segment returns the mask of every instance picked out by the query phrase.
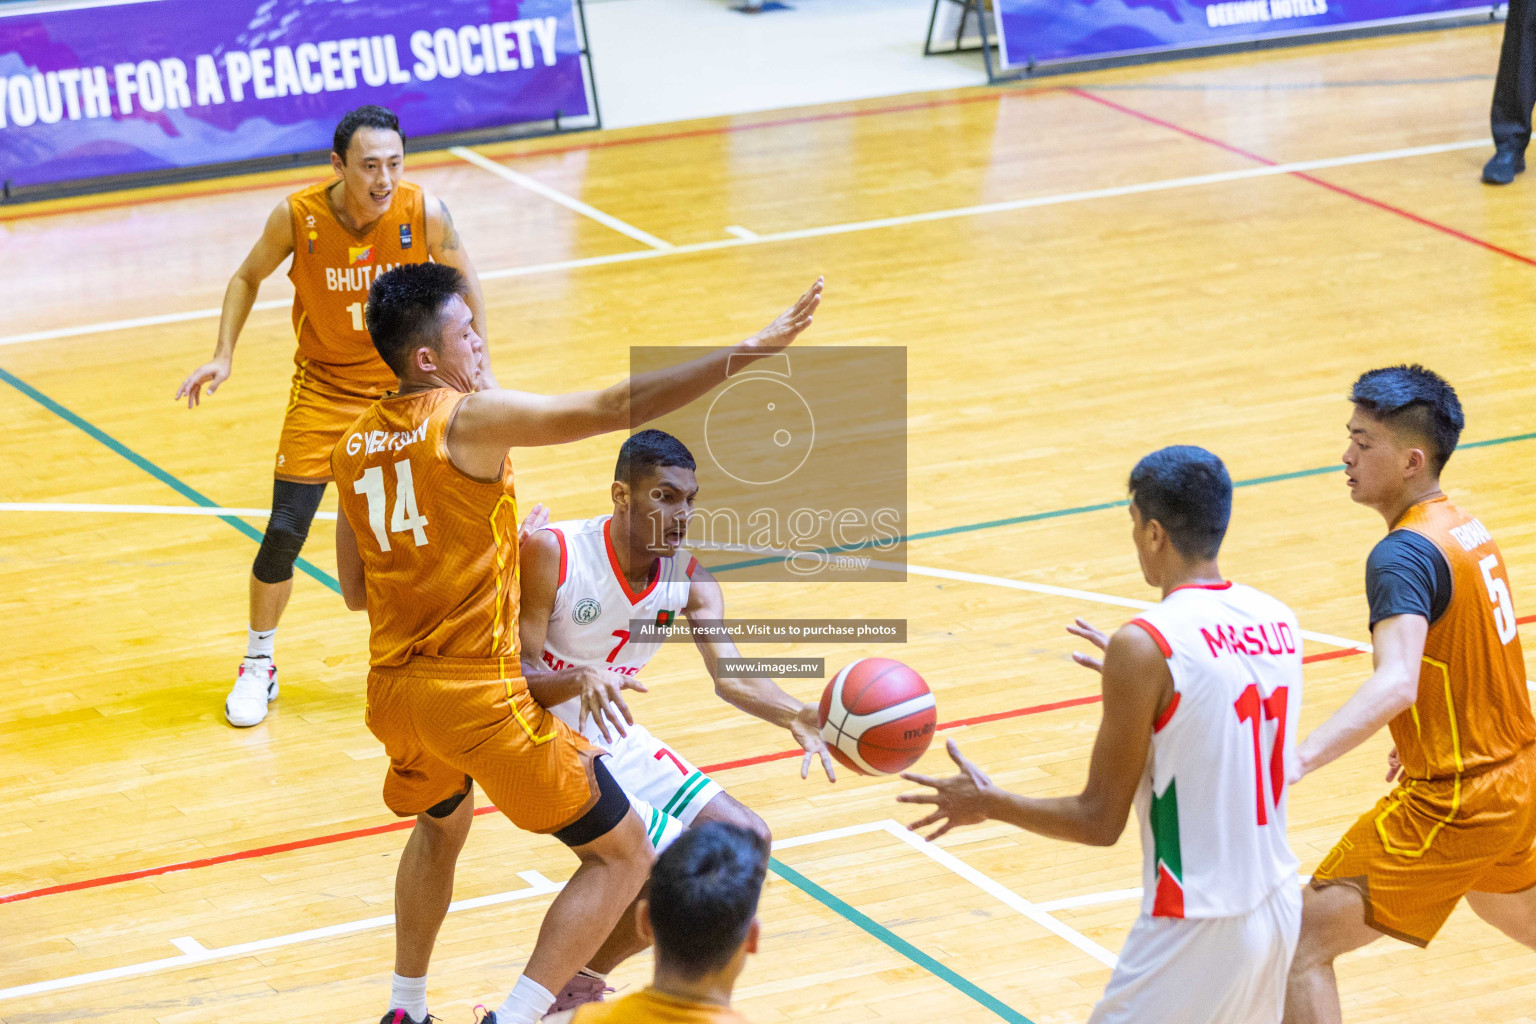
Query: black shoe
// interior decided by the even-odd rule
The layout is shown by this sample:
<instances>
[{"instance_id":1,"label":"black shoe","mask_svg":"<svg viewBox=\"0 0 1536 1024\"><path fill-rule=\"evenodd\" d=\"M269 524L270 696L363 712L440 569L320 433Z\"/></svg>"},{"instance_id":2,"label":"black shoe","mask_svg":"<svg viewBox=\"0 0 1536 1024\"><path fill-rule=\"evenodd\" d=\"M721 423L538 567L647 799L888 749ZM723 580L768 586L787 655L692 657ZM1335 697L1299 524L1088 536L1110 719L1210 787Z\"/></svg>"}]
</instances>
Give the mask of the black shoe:
<instances>
[{"instance_id":1,"label":"black shoe","mask_svg":"<svg viewBox=\"0 0 1536 1024\"><path fill-rule=\"evenodd\" d=\"M425 1024L438 1019L429 1014L424 1021L415 1021L402 1009L391 1009L381 1019L380 1024Z\"/></svg>"},{"instance_id":2,"label":"black shoe","mask_svg":"<svg viewBox=\"0 0 1536 1024\"><path fill-rule=\"evenodd\" d=\"M1489 184L1502 185L1511 183L1516 175L1524 171L1525 165L1523 153L1510 149L1499 149L1483 168L1482 181Z\"/></svg>"}]
</instances>

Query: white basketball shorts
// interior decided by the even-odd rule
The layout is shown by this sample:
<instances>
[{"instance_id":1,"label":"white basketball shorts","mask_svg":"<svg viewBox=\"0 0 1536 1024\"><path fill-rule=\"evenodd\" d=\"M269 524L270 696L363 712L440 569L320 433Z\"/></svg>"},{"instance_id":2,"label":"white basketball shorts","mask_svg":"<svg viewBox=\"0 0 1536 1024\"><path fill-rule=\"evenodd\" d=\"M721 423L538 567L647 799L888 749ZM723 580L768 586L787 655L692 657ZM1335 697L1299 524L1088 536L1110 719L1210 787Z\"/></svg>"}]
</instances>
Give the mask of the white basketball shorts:
<instances>
[{"instance_id":1,"label":"white basketball shorts","mask_svg":"<svg viewBox=\"0 0 1536 1024\"><path fill-rule=\"evenodd\" d=\"M1089 1024L1279 1024L1282 1018L1287 978L1299 934L1302 896L1295 881L1281 883L1258 907L1240 916L1186 920L1141 916L1134 925L1103 996L1090 1017Z\"/></svg>"}]
</instances>

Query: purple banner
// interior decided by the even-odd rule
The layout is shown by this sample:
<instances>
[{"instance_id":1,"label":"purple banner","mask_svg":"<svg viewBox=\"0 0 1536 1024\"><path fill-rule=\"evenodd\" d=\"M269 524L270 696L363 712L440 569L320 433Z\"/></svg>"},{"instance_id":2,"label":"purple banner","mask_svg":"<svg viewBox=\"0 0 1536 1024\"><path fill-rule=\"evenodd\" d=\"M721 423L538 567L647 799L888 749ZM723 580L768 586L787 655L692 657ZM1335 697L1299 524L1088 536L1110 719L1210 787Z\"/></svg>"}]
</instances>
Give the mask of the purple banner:
<instances>
[{"instance_id":1,"label":"purple banner","mask_svg":"<svg viewBox=\"0 0 1536 1024\"><path fill-rule=\"evenodd\" d=\"M1212 0L995 0L1003 66L1007 68L1104 56L1152 53L1166 50L1240 42L1362 25L1440 17L1492 8L1488 0Z\"/></svg>"},{"instance_id":2,"label":"purple banner","mask_svg":"<svg viewBox=\"0 0 1536 1024\"><path fill-rule=\"evenodd\" d=\"M345 112L363 104L380 104L396 112L409 138L590 114L572 0L130 0L123 2L8 15L0 8L0 178L13 188L100 176L236 161L328 149L336 123Z\"/></svg>"}]
</instances>

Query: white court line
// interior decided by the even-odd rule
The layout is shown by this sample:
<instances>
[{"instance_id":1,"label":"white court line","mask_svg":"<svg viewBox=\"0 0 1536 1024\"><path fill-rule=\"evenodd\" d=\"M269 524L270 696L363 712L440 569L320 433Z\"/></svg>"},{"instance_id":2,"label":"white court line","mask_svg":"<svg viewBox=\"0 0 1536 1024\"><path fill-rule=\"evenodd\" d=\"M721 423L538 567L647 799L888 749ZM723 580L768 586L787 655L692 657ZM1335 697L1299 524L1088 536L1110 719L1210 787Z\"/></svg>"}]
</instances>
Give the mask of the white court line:
<instances>
[{"instance_id":1,"label":"white court line","mask_svg":"<svg viewBox=\"0 0 1536 1024\"><path fill-rule=\"evenodd\" d=\"M1046 584L1036 583L989 575L950 570L907 563L899 563L869 559L866 566L888 571L986 585L1139 610L1155 607L1156 602ZM786 556L805 553L782 549L702 542L691 546L696 550L720 550L761 555ZM1337 647L1369 653L1372 649L1371 645L1346 638L1304 629L1299 631L1303 638Z\"/></svg>"},{"instance_id":2,"label":"white court line","mask_svg":"<svg viewBox=\"0 0 1536 1024\"><path fill-rule=\"evenodd\" d=\"M869 566L896 572L962 582L967 582L1138 610L1154 607L1156 602L1052 585L919 565L870 560ZM86 504L76 503L12 503L0 503L0 512L110 513L208 516L267 517L271 510L192 506ZM1309 630L1300 630L1303 638L1341 648L1370 653L1372 645L1338 636ZM789 555L787 550L724 545L699 544L696 549L738 550L752 554ZM315 519L336 520L337 512L317 512Z\"/></svg>"},{"instance_id":3,"label":"white court line","mask_svg":"<svg viewBox=\"0 0 1536 1024\"><path fill-rule=\"evenodd\" d=\"M946 868L969 881L1025 917L1063 939L1107 966L1114 967L1119 960L1115 954L1053 917L1042 909L942 848L928 842L897 822L889 819L883 823L887 832Z\"/></svg>"},{"instance_id":4,"label":"white court line","mask_svg":"<svg viewBox=\"0 0 1536 1024\"><path fill-rule=\"evenodd\" d=\"M757 240L761 237L759 234L739 225L730 225L725 227L726 232L742 240L751 241Z\"/></svg>"},{"instance_id":5,"label":"white court line","mask_svg":"<svg viewBox=\"0 0 1536 1024\"><path fill-rule=\"evenodd\" d=\"M391 914L298 932L266 939L209 949L189 937L172 940L183 955L170 957L0 990L0 1000L79 987L98 982L118 979L173 969L190 964L230 959L272 949L384 927L394 923L395 915ZM557 892L563 887L534 872L518 872L519 876L532 883L528 888L451 903L449 912L523 900Z\"/></svg>"},{"instance_id":6,"label":"white court line","mask_svg":"<svg viewBox=\"0 0 1536 1024\"><path fill-rule=\"evenodd\" d=\"M176 969L185 966L235 958L273 949L391 926L396 918L390 914L222 947L208 948L189 936L171 940L181 955L35 983L0 989L0 1000L76 988L90 984ZM773 849L779 851L862 834L886 832L1000 900L1004 904L1110 966L1115 965L1114 955L969 865L911 832L892 819L827 830L774 842ZM559 892L564 883L555 883L536 871L519 871L517 875L530 884L527 888L450 903L448 913L526 900Z\"/></svg>"},{"instance_id":7,"label":"white court line","mask_svg":"<svg viewBox=\"0 0 1536 1024\"><path fill-rule=\"evenodd\" d=\"M1314 170L1402 159L1488 146L1486 139L1479 139L1264 166L1101 189L1044 195L1037 197L777 233L672 246L653 237L644 244L664 246L631 252L491 270L479 274L482 281L533 275L739 247L819 237L970 216L1172 190ZM220 317L221 309L210 309L40 331L0 337L0 347L125 329ZM256 303L255 310L282 308L291 305L290 299ZM487 161L509 176L517 173L494 161Z\"/></svg>"},{"instance_id":8,"label":"white court line","mask_svg":"<svg viewBox=\"0 0 1536 1024\"><path fill-rule=\"evenodd\" d=\"M1143 610L1155 606L1155 602L1120 597L1094 592L1034 583L987 575L941 569L909 564L871 562L876 566L898 571L904 568L906 572L916 575L970 582L1080 600ZM1303 638L1341 648L1370 653L1372 645L1338 636L1304 629L1299 632Z\"/></svg>"},{"instance_id":9,"label":"white court line","mask_svg":"<svg viewBox=\"0 0 1536 1024\"><path fill-rule=\"evenodd\" d=\"M671 244L589 205L466 147L453 147L448 151L461 159L612 229L657 250L671 250Z\"/></svg>"}]
</instances>

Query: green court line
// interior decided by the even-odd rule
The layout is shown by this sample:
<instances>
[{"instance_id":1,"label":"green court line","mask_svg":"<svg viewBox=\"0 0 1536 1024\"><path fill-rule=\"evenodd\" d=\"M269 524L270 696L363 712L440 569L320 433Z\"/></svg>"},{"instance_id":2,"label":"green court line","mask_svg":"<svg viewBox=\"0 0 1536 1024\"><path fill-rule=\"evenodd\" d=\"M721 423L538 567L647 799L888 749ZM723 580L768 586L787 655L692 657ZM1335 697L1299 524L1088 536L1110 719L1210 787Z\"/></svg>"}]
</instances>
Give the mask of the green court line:
<instances>
[{"instance_id":1,"label":"green court line","mask_svg":"<svg viewBox=\"0 0 1536 1024\"><path fill-rule=\"evenodd\" d=\"M202 507L220 507L218 503L207 497L20 379L0 367L0 379L81 430ZM1073 507L918 532L902 536L895 543L923 540L1125 507L1130 503L1122 500ZM1337 464L1234 481L1234 488L1249 487L1343 471L1341 464ZM1536 431L1458 444L1458 450L1491 447L1536 439ZM296 567L339 594L339 581L300 557ZM712 572L725 572L769 564L783 560L782 556L767 556L710 568ZM874 547L876 542L865 541L858 544L815 549L805 553L838 554ZM236 517L219 516L258 543L263 533Z\"/></svg>"},{"instance_id":2,"label":"green court line","mask_svg":"<svg viewBox=\"0 0 1536 1024\"><path fill-rule=\"evenodd\" d=\"M894 950L944 981L1011 1024L1034 1024L1031 1020L861 912L777 859L769 858L773 872L828 908Z\"/></svg>"},{"instance_id":3,"label":"green court line","mask_svg":"<svg viewBox=\"0 0 1536 1024\"><path fill-rule=\"evenodd\" d=\"M221 507L218 503L190 486L24 381L0 367L0 379L31 399L201 507ZM300 557L296 563L298 568L336 592L340 592L338 580ZM218 516L224 521L259 544L264 533L235 516Z\"/></svg>"},{"instance_id":4,"label":"green court line","mask_svg":"<svg viewBox=\"0 0 1536 1024\"><path fill-rule=\"evenodd\" d=\"M899 538L895 543L929 539L1112 509L1128 507L1128 498L1115 501L1060 509L912 533ZM1312 468L1234 481L1233 488L1243 488L1333 473L1342 472L1341 464ZM1457 450L1491 447L1536 439L1536 431L1502 437L1458 444ZM782 561L784 556L767 556L709 568L714 573L750 568ZM865 541L857 544L811 549L807 554L840 554L874 547L877 542Z\"/></svg>"}]
</instances>

